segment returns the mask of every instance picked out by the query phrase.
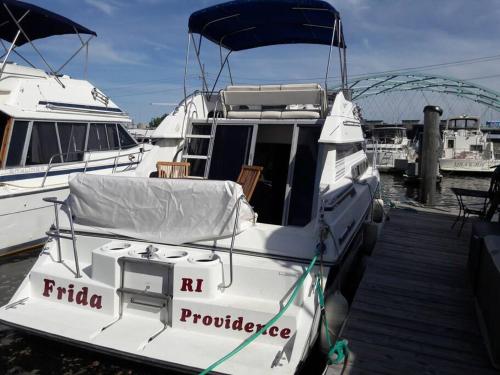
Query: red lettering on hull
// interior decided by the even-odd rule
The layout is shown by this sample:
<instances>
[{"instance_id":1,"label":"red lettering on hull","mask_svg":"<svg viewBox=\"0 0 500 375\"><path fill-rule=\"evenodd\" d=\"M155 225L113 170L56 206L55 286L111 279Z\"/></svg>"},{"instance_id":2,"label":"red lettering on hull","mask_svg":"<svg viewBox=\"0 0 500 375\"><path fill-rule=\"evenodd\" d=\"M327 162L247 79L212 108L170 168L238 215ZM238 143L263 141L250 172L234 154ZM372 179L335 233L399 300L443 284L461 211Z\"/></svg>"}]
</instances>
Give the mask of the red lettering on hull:
<instances>
[{"instance_id":1,"label":"red lettering on hull","mask_svg":"<svg viewBox=\"0 0 500 375\"><path fill-rule=\"evenodd\" d=\"M204 315L196 313L193 314L192 310L185 308L181 308L180 321L186 323L190 323L194 325L198 325L211 326L236 331L243 331L249 333L255 333L262 329L266 325L257 323L245 321L244 317L240 316L234 318L230 315L213 317L209 314ZM271 326L269 329L264 331L262 335L268 335L272 337L279 337L283 339L289 339L292 331L290 328L283 328L281 329L277 326Z\"/></svg>"},{"instance_id":2,"label":"red lettering on hull","mask_svg":"<svg viewBox=\"0 0 500 375\"><path fill-rule=\"evenodd\" d=\"M102 296L95 294L91 295L90 300L90 306L89 303L89 297L88 287L83 287L76 293L76 297L74 299L74 285L69 283L68 288L58 286L57 288L54 280L44 279L44 289L42 295L45 297L50 297L55 291L57 300L67 300L67 302L85 306L88 305L93 308L98 310L102 308Z\"/></svg>"}]
</instances>

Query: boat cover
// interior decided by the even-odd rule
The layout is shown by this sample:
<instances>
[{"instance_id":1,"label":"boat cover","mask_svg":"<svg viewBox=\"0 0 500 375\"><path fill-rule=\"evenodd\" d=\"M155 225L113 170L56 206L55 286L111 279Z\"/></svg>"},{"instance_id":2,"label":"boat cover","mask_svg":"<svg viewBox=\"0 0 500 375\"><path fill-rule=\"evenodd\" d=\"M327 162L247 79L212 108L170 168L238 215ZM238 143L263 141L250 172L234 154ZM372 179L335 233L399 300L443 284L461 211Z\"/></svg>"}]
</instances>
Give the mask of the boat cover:
<instances>
[{"instance_id":1,"label":"boat cover","mask_svg":"<svg viewBox=\"0 0 500 375\"><path fill-rule=\"evenodd\" d=\"M216 239L233 235L234 221L238 218L237 233L242 232L254 223L254 212L246 200L242 198L238 217L236 215L238 200L243 194L242 187L235 182L194 179L167 179L84 174L76 174L69 182L70 192L67 202L72 210L75 223L87 226L97 227L118 235L144 240L177 245L196 241Z\"/></svg>"},{"instance_id":2,"label":"boat cover","mask_svg":"<svg viewBox=\"0 0 500 375\"><path fill-rule=\"evenodd\" d=\"M232 51L238 51L270 45L303 43L328 45L332 44L332 35L335 22L340 18L339 14L335 8L327 2L319 0L235 0L206 8L193 13L189 20L189 31L203 36L215 43ZM336 46L345 47L342 30L339 35L338 28L332 45Z\"/></svg>"},{"instance_id":3,"label":"boat cover","mask_svg":"<svg viewBox=\"0 0 500 375\"><path fill-rule=\"evenodd\" d=\"M0 24L2 25L0 29L0 38L12 43L19 29L12 17L18 21L24 32L31 41L55 35L74 34L85 34L96 35L95 32L67 18L35 5L15 0L0 0ZM21 46L29 41L22 32L16 41L16 45Z\"/></svg>"}]
</instances>

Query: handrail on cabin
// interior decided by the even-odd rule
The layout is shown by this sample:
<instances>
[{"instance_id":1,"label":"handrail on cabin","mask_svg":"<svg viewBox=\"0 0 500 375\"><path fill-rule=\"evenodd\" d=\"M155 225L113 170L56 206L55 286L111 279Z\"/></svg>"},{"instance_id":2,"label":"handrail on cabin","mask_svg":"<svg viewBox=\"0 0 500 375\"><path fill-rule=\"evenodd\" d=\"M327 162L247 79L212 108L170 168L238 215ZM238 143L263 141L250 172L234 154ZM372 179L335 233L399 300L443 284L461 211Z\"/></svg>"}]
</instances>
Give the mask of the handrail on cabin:
<instances>
[{"instance_id":1,"label":"handrail on cabin","mask_svg":"<svg viewBox=\"0 0 500 375\"><path fill-rule=\"evenodd\" d=\"M76 151L64 153L60 153L52 155L50 159L42 181L41 187L44 187L46 180L51 169L58 166L62 165L67 166L79 164L85 162L84 169L84 174L87 170L88 164L91 163L109 160L114 160L113 165L113 173L114 173L118 164L118 159L122 157L128 156L131 162L135 157L134 155L138 154L142 156L144 152L148 152L149 150L140 149L142 150L133 153L129 153L120 155L120 154L104 158L95 159L91 160L89 158L92 152L80 151ZM81 153L89 155L85 161L81 160L72 162L60 163L53 164L54 159L58 157L62 160L62 157L73 154L83 154Z\"/></svg>"}]
</instances>

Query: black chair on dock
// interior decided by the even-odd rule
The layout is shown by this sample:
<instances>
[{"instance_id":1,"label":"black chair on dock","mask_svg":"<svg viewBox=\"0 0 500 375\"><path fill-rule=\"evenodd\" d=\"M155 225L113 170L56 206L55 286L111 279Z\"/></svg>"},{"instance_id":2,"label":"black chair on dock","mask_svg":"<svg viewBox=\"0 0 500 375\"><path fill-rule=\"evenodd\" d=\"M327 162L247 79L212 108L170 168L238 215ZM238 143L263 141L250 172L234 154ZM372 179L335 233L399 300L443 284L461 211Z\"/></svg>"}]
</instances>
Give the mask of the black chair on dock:
<instances>
[{"instance_id":1,"label":"black chair on dock","mask_svg":"<svg viewBox=\"0 0 500 375\"><path fill-rule=\"evenodd\" d=\"M495 167L490 183L490 187L487 191L483 190L479 190L456 188L450 188L456 196L459 206L459 212L452 226L452 229L461 219L461 223L458 235L460 235L465 224L470 215L476 215L483 220L490 221L497 210L500 203L500 165Z\"/></svg>"}]
</instances>

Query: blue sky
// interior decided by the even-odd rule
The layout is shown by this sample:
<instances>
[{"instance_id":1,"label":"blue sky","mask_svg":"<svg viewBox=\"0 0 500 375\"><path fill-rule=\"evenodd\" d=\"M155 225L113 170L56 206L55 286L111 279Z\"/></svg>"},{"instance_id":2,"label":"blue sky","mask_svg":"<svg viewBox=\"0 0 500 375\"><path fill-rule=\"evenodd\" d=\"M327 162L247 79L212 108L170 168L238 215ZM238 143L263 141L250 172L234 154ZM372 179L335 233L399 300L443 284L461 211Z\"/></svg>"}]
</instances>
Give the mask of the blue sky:
<instances>
[{"instance_id":1,"label":"blue sky","mask_svg":"<svg viewBox=\"0 0 500 375\"><path fill-rule=\"evenodd\" d=\"M150 104L179 102L183 96L182 86L187 35L187 21L192 12L221 1L198 0L31 0L31 2L68 17L97 32L98 37L91 42L90 53L89 80L106 93L138 122L147 122L152 117L171 110L171 107ZM358 74L425 65L485 56L500 55L500 2L496 0L419 0L390 1L386 0L331 0L342 16L348 48L349 74ZM304 79L322 82L329 47L305 45L269 47L233 54L231 62L234 79L240 83L275 82ZM425 72L448 75L463 79L479 79L474 82L500 91L500 58L492 61L429 70ZM79 46L73 37L54 37L35 42L57 66ZM209 76L216 74L217 47L206 42L203 51ZM65 72L76 77L83 77L83 55L68 66ZM198 70L194 58L189 68L190 89L200 88ZM330 75L337 75L337 65Z\"/></svg>"}]
</instances>

